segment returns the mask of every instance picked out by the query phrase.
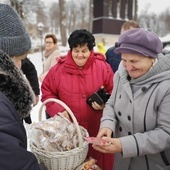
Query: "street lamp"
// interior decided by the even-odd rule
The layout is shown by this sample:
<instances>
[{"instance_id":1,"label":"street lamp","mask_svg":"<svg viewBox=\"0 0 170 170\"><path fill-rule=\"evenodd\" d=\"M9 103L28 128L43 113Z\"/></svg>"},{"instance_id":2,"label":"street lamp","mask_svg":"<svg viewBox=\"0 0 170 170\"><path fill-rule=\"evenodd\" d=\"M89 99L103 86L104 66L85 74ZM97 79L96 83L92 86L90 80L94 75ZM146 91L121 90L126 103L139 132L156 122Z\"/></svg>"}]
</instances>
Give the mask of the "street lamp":
<instances>
[{"instance_id":1,"label":"street lamp","mask_svg":"<svg viewBox=\"0 0 170 170\"><path fill-rule=\"evenodd\" d=\"M40 34L41 44L41 51L42 63L43 61L43 33L44 25L42 23L38 23L37 28L38 26L38 30Z\"/></svg>"}]
</instances>

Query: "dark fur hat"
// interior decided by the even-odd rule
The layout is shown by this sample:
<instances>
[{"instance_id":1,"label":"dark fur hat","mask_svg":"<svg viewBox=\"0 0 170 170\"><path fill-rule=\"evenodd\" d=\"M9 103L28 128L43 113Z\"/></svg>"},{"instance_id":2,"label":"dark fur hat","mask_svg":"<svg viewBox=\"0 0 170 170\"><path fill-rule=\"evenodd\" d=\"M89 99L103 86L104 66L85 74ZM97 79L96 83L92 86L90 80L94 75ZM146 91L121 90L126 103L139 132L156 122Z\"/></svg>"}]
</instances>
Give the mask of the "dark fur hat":
<instances>
[{"instance_id":1,"label":"dark fur hat","mask_svg":"<svg viewBox=\"0 0 170 170\"><path fill-rule=\"evenodd\" d=\"M14 106L17 111L21 117L22 118L23 118L27 117L30 113L34 99L34 94L27 80L24 76L18 69L15 65L14 63L4 52L0 51L0 91L5 95L6 95L11 102Z\"/></svg>"}]
</instances>

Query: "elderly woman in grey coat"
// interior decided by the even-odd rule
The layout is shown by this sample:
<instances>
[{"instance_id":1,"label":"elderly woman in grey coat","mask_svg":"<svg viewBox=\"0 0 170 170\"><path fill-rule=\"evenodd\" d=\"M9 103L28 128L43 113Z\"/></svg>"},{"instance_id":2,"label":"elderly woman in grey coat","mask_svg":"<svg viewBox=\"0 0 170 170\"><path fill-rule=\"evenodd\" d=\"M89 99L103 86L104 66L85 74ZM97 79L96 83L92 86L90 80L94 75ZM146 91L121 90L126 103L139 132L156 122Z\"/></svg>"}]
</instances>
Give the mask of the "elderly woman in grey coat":
<instances>
[{"instance_id":1,"label":"elderly woman in grey coat","mask_svg":"<svg viewBox=\"0 0 170 170\"><path fill-rule=\"evenodd\" d=\"M162 43L156 34L150 31L147 31L142 28L134 28L136 29L129 30L120 35L118 43L119 47L114 51L117 53L121 53L122 60L120 64L119 68L114 77L114 88L112 94L105 107L101 121L100 132L99 130L98 137L107 141L107 145L93 145L94 149L104 153L115 153L115 162L114 170L170 170L170 55L164 55L160 53L162 50Z\"/></svg>"}]
</instances>

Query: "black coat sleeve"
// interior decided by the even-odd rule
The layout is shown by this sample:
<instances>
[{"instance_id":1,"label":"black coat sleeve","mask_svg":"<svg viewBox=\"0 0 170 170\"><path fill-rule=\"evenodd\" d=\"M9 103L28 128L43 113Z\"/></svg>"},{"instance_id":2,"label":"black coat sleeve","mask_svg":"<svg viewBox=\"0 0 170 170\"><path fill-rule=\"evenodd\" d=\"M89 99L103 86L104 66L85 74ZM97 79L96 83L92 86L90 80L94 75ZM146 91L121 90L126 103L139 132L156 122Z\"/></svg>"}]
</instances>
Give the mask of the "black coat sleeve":
<instances>
[{"instance_id":1,"label":"black coat sleeve","mask_svg":"<svg viewBox=\"0 0 170 170\"><path fill-rule=\"evenodd\" d=\"M34 154L28 151L27 150L27 141L26 132L21 120L20 120L19 116L11 102L5 96L0 93L0 122L0 149L1 147L0 154L0 169L3 170L43 170L43 169L39 164Z\"/></svg>"},{"instance_id":2,"label":"black coat sleeve","mask_svg":"<svg viewBox=\"0 0 170 170\"><path fill-rule=\"evenodd\" d=\"M24 73L30 84L35 94L35 95L39 95L40 93L39 83L38 78L37 71L33 63L27 58L26 58L22 60L22 64L21 69L23 73Z\"/></svg>"}]
</instances>

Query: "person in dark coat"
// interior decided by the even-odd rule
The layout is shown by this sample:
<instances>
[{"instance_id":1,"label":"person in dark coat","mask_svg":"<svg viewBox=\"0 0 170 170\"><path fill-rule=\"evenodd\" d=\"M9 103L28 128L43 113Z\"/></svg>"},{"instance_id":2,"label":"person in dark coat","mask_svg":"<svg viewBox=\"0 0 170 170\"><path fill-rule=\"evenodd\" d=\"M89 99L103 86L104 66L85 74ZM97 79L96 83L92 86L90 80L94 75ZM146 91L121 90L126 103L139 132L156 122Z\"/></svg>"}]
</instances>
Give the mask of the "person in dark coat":
<instances>
[{"instance_id":1,"label":"person in dark coat","mask_svg":"<svg viewBox=\"0 0 170 170\"><path fill-rule=\"evenodd\" d=\"M37 71L33 63L26 57L26 58L22 60L21 70L28 80L33 90L36 97L36 100L34 105L38 105L37 104L39 100L40 91L38 77Z\"/></svg>"},{"instance_id":2,"label":"person in dark coat","mask_svg":"<svg viewBox=\"0 0 170 170\"><path fill-rule=\"evenodd\" d=\"M25 58L27 54L31 47L31 43L30 38L27 32L21 19L17 13L10 5L0 4L0 68L0 161L0 170L45 170L46 168L40 165L34 154L28 151L27 150L27 138L25 129L22 120L30 114L35 97L31 87L26 79L20 70L21 64L21 60Z\"/></svg>"},{"instance_id":3,"label":"person in dark coat","mask_svg":"<svg viewBox=\"0 0 170 170\"><path fill-rule=\"evenodd\" d=\"M115 54L114 51L116 47L114 46L112 47L111 47L107 50L105 56L106 54L106 62L109 63L114 73L115 72L116 72L118 68L119 64L121 60L121 55L119 54Z\"/></svg>"},{"instance_id":4,"label":"person in dark coat","mask_svg":"<svg viewBox=\"0 0 170 170\"><path fill-rule=\"evenodd\" d=\"M35 101L34 106L37 105L38 101L39 103L39 99L40 91L38 78L37 71L33 63L26 57L26 58L22 60L21 67L21 69L23 73L26 77L30 84L34 92L35 96ZM26 123L31 124L32 122L30 114L29 116L24 119Z\"/></svg>"},{"instance_id":5,"label":"person in dark coat","mask_svg":"<svg viewBox=\"0 0 170 170\"><path fill-rule=\"evenodd\" d=\"M117 54L113 51L116 49L117 45L117 43L115 43L115 46L111 47L107 50L105 56L106 54L106 62L109 63L114 73L118 70L118 67L121 60L121 55L119 54ZM126 21L122 26L121 29L121 33L122 33L127 30L135 28L139 28L140 27L138 23L137 22L133 20L128 20L130 21Z\"/></svg>"}]
</instances>

